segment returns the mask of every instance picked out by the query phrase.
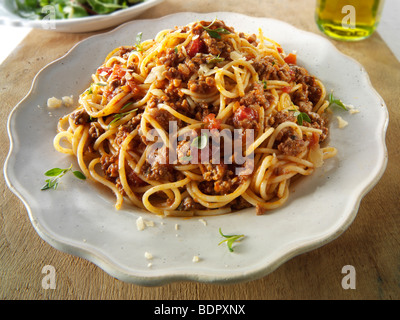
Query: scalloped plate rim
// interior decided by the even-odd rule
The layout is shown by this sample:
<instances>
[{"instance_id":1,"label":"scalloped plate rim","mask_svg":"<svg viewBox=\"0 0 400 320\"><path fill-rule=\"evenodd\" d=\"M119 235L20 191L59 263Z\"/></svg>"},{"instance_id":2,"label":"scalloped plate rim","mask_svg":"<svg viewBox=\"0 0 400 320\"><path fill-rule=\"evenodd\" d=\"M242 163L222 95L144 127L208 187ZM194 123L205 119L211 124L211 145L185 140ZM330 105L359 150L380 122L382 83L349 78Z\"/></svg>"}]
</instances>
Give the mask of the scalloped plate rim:
<instances>
[{"instance_id":1,"label":"scalloped plate rim","mask_svg":"<svg viewBox=\"0 0 400 320\"><path fill-rule=\"evenodd\" d=\"M175 16L188 14L197 15L204 17L212 15L225 14L236 15L254 19L267 20L275 21L286 25L297 30L319 38L329 44L339 54L357 64L364 72L363 76L368 80L369 88L382 101L386 114L385 122L381 128L381 139L384 156L377 168L376 173L372 180L363 183L364 187L360 190L357 198L353 199L353 208L339 227L334 228L325 238L318 241L311 241L281 254L279 258L267 265L263 265L244 274L240 271L236 274L225 277L220 274L218 276L211 274L195 274L183 272L179 274L175 274L168 272L162 275L154 276L141 275L133 274L128 271L118 267L113 261L110 261L100 253L93 249L78 247L72 243L61 242L49 235L49 232L41 226L39 222L35 220L35 216L29 204L24 195L17 190L10 179L9 174L10 162L14 149L13 137L11 123L18 108L29 99L37 80L44 70L59 62L69 55L74 49L92 38L110 35L128 25L138 23L135 21L128 22L106 33L95 35L81 41L74 45L66 54L50 63L41 69L34 78L31 88L24 98L14 107L9 116L7 123L7 130L10 141L10 148L4 164L4 174L6 182L11 191L22 201L28 212L31 221L35 229L40 236L52 246L61 251L81 257L93 263L98 266L109 274L123 281L148 286L161 285L177 281L192 281L210 283L234 283L253 280L267 275L283 264L287 261L296 256L310 251L330 242L338 237L350 226L357 214L361 200L376 184L382 176L386 168L387 162L387 153L385 141L385 137L389 119L387 110L382 99L373 87L367 74L361 64L352 58L342 53L326 39L318 35L302 30L298 29L290 24L276 19L252 17L243 14L222 12L206 13L187 12L183 13L171 14L166 16L154 19L143 19L138 21L144 21L153 22L163 20L170 20Z\"/></svg>"}]
</instances>

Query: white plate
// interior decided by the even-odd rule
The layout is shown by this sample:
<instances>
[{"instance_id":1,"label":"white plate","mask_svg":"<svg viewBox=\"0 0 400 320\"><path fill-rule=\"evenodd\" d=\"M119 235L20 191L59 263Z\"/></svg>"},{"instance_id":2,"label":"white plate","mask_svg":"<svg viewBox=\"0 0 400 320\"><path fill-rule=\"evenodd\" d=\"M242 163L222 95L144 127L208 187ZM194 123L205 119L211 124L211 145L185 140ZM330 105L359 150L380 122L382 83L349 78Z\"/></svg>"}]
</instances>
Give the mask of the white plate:
<instances>
[{"instance_id":1,"label":"white plate","mask_svg":"<svg viewBox=\"0 0 400 320\"><path fill-rule=\"evenodd\" d=\"M14 6L14 0L5 0L0 3L0 24L18 27L23 27L45 29L61 32L80 33L101 30L124 23L138 16L146 10L160 3L165 0L146 0L131 7L113 12L109 14L78 18L59 20L32 20L24 18L15 13Z\"/></svg>"},{"instance_id":2,"label":"white plate","mask_svg":"<svg viewBox=\"0 0 400 320\"><path fill-rule=\"evenodd\" d=\"M388 122L388 113L383 100L372 87L365 69L352 59L343 55L327 40L317 35L299 30L281 21L250 17L238 14L217 12L206 14L180 13L153 20L141 20L130 22L108 33L94 36L77 44L69 53L44 68L35 78L30 92L15 108L9 117L8 128L11 139L11 148L5 164L5 177L10 188L25 204L34 227L41 237L59 250L88 259L119 280L145 285L158 285L178 280L190 280L204 282L227 283L251 280L264 276L292 257L323 245L338 237L350 224L356 215L361 199L377 182L385 170L387 161L385 134ZM353 114L339 110L334 111L350 123L343 129L338 129L336 121L332 123L330 144L338 148L339 153L311 176L302 178L295 186L285 207L257 217L254 208L222 216L204 218L206 226L198 219L160 218L125 205L119 212L114 209L114 197L110 192L102 190L88 182L65 176L57 190L40 191L45 179L44 172L53 167L77 166L73 158L56 152L52 145L58 117L70 111L62 108L51 113L45 106L48 97L72 95L76 98L90 83L90 76L103 61L104 57L117 46L132 44L136 33L142 31L144 39L152 38L159 30L181 26L196 20L213 20L216 16L239 31L257 33L260 26L267 36L279 42L288 53L297 49L298 63L325 82L328 92L333 89L337 97L359 109L361 113ZM245 234L245 238L235 246L235 252L229 252L225 244L217 245L222 239L218 232L219 226L226 234ZM138 232L135 221L139 217L153 221L156 225ZM149 261L144 257L146 251L155 257ZM201 259L198 263L191 262L194 255Z\"/></svg>"}]
</instances>

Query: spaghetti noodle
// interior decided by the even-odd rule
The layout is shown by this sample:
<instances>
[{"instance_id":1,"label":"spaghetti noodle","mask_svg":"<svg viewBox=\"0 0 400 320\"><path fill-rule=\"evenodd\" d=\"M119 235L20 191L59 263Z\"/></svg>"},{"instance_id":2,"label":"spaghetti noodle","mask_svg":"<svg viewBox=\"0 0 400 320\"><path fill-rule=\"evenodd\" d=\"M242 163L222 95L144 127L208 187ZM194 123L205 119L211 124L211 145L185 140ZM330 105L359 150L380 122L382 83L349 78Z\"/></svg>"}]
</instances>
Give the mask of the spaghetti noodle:
<instances>
[{"instance_id":1,"label":"spaghetti noodle","mask_svg":"<svg viewBox=\"0 0 400 320\"><path fill-rule=\"evenodd\" d=\"M259 35L239 33L221 21L215 20L211 22L199 21L182 27L160 31L153 40L139 41L133 46L124 46L114 49L92 76L91 86L80 95L79 104L74 111L60 119L54 145L58 151L75 156L81 169L86 176L112 190L116 197L116 208L120 209L125 199L134 205L160 215L215 215L253 206L257 208L257 214L282 206L288 198L290 183L294 177L309 175L337 152L334 147L321 147L328 134L326 109L329 105L323 84L296 63L296 55L285 53L279 44L265 37L260 29Z\"/></svg>"}]
</instances>

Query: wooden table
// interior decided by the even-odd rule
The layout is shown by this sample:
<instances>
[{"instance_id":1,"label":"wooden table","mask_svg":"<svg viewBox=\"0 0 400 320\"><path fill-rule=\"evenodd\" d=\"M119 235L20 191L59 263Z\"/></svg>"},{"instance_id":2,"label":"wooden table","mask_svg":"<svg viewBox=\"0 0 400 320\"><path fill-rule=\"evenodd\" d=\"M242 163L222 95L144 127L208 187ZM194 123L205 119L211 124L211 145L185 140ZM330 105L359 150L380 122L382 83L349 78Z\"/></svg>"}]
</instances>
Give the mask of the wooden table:
<instances>
[{"instance_id":1,"label":"wooden table","mask_svg":"<svg viewBox=\"0 0 400 320\"><path fill-rule=\"evenodd\" d=\"M400 129L400 64L376 32L372 37L362 42L352 43L332 41L339 50L359 61L367 69L373 85L386 102L390 115L390 122L387 134L389 161L382 179L363 199L357 216L352 225L336 240L308 253L295 257L264 278L246 283L227 285L215 285L185 282L174 283L160 287L142 287L115 279L93 264L83 259L56 250L40 238L31 225L26 210L21 201L9 191L4 180L0 180L1 193L0 242L0 299L188 299L400 299L400 293L400 193L399 189L400 167L400 153L397 147ZM36 74L43 66L66 53L76 43L92 34L67 34L34 29L22 42L0 67L1 162L4 163L9 146L6 128L7 117L12 109L27 93ZM301 29L320 34L314 22L314 0L266 0L194 1L167 0L153 9L148 10L139 18L151 18L182 11L212 12L217 11L234 11L254 16L271 17L286 21ZM42 267L51 264L57 271L57 288L45 290L42 286ZM342 268L345 264L354 266L356 273L356 288L344 290L342 286Z\"/></svg>"}]
</instances>

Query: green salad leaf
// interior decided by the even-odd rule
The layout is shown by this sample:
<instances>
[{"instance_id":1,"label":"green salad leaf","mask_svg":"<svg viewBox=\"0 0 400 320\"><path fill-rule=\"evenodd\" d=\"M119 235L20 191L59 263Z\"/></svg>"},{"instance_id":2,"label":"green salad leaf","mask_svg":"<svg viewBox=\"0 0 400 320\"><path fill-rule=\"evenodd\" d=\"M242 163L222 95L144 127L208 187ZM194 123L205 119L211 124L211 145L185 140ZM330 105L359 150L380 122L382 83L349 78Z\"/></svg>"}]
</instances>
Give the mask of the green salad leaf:
<instances>
[{"instance_id":1,"label":"green salad leaf","mask_svg":"<svg viewBox=\"0 0 400 320\"><path fill-rule=\"evenodd\" d=\"M14 0L17 14L25 18L34 19L42 19L46 17L57 19L69 19L111 13L117 10L124 9L144 1L145 0Z\"/></svg>"}]
</instances>

